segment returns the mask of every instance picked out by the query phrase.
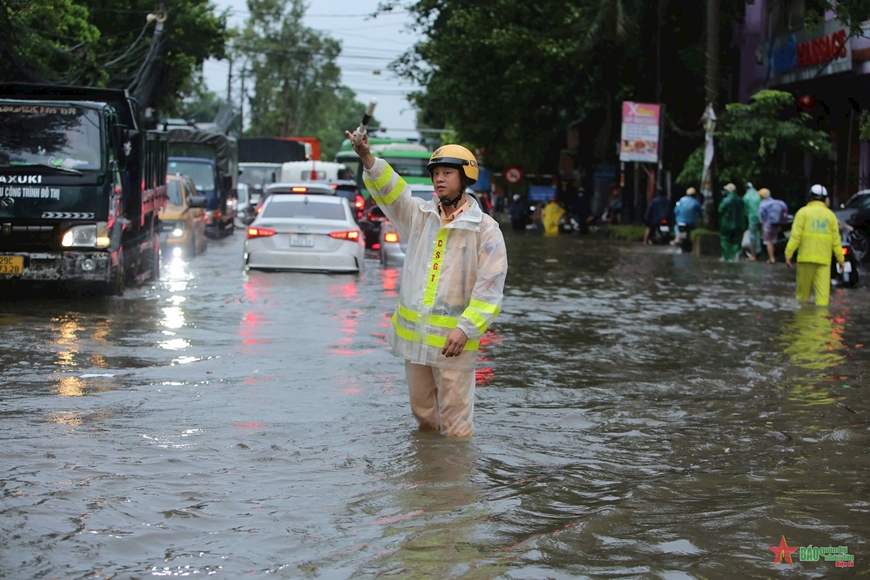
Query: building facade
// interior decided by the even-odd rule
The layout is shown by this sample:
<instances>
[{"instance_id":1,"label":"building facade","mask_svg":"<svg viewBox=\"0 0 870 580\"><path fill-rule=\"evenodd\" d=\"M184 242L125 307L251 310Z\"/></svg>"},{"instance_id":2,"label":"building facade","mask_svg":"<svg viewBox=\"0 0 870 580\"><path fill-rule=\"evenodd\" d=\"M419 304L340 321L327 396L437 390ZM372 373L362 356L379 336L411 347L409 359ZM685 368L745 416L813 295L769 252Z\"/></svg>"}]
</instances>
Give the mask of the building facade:
<instances>
[{"instance_id":1,"label":"building facade","mask_svg":"<svg viewBox=\"0 0 870 580\"><path fill-rule=\"evenodd\" d=\"M801 109L812 116L818 128L828 133L836 151L835 161L815 159L808 155L804 159L783 161L803 173L807 183L825 183L837 203L842 203L859 190L870 189L870 142L859 138L860 113L870 110L870 38L851 37L848 28L837 21L833 13L826 14L826 21L810 31L805 29L805 0L747 0L744 22L736 39L740 50L740 71L738 95L741 102L745 102L756 92L766 89L782 90L794 94Z\"/></svg>"}]
</instances>

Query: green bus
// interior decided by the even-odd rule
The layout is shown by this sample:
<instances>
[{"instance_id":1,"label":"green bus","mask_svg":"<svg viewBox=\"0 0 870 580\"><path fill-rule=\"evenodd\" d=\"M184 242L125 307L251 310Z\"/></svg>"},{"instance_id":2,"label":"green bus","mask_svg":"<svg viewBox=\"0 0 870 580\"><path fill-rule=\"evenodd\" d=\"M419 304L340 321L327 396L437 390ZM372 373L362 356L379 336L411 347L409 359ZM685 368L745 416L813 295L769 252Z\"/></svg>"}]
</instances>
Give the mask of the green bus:
<instances>
[{"instance_id":1,"label":"green bus","mask_svg":"<svg viewBox=\"0 0 870 580\"><path fill-rule=\"evenodd\" d=\"M431 180L427 169L427 165L432 153L429 149L422 145L407 140L369 137L369 142L374 157L383 157L404 180L410 184L416 183L431 184ZM363 196L367 199L371 196L364 185L362 176L363 170L362 164L358 156L353 150L349 140L345 139L333 161L341 163L348 167L353 175Z\"/></svg>"}]
</instances>

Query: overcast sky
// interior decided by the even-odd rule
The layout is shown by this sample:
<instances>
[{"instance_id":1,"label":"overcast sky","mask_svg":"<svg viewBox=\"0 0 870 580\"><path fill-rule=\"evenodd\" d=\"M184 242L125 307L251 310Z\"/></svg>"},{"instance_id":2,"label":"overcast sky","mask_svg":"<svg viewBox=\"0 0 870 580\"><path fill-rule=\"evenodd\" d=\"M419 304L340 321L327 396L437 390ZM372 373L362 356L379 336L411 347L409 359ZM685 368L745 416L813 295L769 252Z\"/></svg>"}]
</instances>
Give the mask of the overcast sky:
<instances>
[{"instance_id":1,"label":"overcast sky","mask_svg":"<svg viewBox=\"0 0 870 580\"><path fill-rule=\"evenodd\" d=\"M354 90L360 103L368 103L371 98L378 98L375 116L388 131L378 135L400 138L417 137L416 133L402 130L416 127L416 114L405 95L418 87L396 77L386 66L415 43L415 35L407 28L412 20L407 11L395 11L373 18L368 17L377 10L379 0L310 0L304 21L306 26L328 34L341 42L342 52L337 61L342 70L342 83ZM208 60L204 65L204 75L209 88L224 98L227 93L229 61ZM242 28L248 16L246 0L212 0L219 12L229 8L229 25ZM237 77L232 84L232 97L237 103L240 96L240 87ZM234 75L239 71L236 66L233 71Z\"/></svg>"}]
</instances>

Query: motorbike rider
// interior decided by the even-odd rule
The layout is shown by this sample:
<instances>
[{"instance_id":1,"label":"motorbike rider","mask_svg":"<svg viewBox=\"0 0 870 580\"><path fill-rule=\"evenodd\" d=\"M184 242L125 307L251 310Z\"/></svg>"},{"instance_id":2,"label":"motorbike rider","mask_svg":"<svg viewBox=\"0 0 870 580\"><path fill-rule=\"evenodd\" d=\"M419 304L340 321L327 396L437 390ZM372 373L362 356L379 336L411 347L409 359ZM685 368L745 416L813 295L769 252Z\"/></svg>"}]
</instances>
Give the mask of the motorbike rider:
<instances>
[{"instance_id":1,"label":"motorbike rider","mask_svg":"<svg viewBox=\"0 0 870 580\"><path fill-rule=\"evenodd\" d=\"M395 355L404 358L411 409L421 429L438 429L443 436L472 436L476 361L480 339L500 311L507 268L506 246L497 222L483 212L475 200L466 196L466 189L477 181L479 173L476 157L461 145L445 145L435 150L427 165L437 198L425 200L412 196L410 188L385 160L372 155L367 136L346 132L364 167L364 181L373 198L408 243L401 279L398 304L387 333L387 339Z\"/></svg>"},{"instance_id":2,"label":"motorbike rider","mask_svg":"<svg viewBox=\"0 0 870 580\"><path fill-rule=\"evenodd\" d=\"M648 244L654 228L657 228L664 222L670 223L673 218L673 214L671 206L666 194L663 192L654 197L647 209L644 215L644 223L646 227L643 239L643 245Z\"/></svg>"},{"instance_id":3,"label":"motorbike rider","mask_svg":"<svg viewBox=\"0 0 870 580\"><path fill-rule=\"evenodd\" d=\"M828 207L830 202L827 189L820 184L815 184L810 189L811 200L795 214L788 243L785 252L786 265L792 267L791 257L798 251L796 279L796 297L799 302L809 302L811 290L815 292L815 305L826 307L829 303L831 281L830 274L832 254L837 260L840 268L844 265L845 260L843 255L837 217Z\"/></svg>"},{"instance_id":4,"label":"motorbike rider","mask_svg":"<svg viewBox=\"0 0 870 580\"><path fill-rule=\"evenodd\" d=\"M769 264L776 264L775 255L775 244L781 231L788 218L788 207L782 200L778 200L773 197L769 189L763 188L758 192L762 200L760 204L758 213L763 230L762 235L767 251Z\"/></svg>"},{"instance_id":5,"label":"motorbike rider","mask_svg":"<svg viewBox=\"0 0 870 580\"><path fill-rule=\"evenodd\" d=\"M677 227L676 229L684 225L687 229L687 234L694 228L696 221L702 218L704 214L702 205L698 200L696 196L697 192L694 187L689 187L686 191L685 195L676 203L674 210ZM679 230L677 232L673 243L679 243Z\"/></svg>"}]
</instances>

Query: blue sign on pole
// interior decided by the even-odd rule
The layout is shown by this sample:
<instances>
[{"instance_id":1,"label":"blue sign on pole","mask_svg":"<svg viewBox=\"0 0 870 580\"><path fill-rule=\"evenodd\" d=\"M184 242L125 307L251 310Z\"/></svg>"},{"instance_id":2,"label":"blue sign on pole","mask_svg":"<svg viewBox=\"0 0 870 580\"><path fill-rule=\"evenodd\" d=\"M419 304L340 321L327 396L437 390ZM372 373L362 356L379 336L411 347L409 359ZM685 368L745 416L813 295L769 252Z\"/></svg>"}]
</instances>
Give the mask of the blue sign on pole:
<instances>
[{"instance_id":1,"label":"blue sign on pole","mask_svg":"<svg viewBox=\"0 0 870 580\"><path fill-rule=\"evenodd\" d=\"M479 173L477 182L472 186L472 189L478 191L490 191L490 169L483 167L479 167Z\"/></svg>"},{"instance_id":2,"label":"blue sign on pole","mask_svg":"<svg viewBox=\"0 0 870 580\"><path fill-rule=\"evenodd\" d=\"M549 201L557 195L557 188L554 186L529 186L529 201Z\"/></svg>"}]
</instances>

